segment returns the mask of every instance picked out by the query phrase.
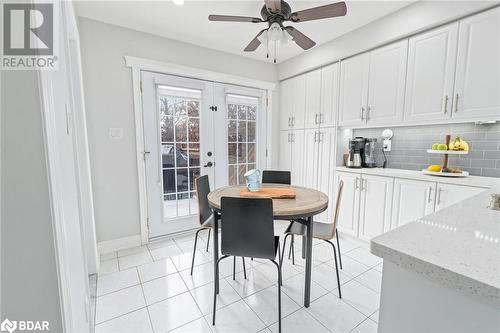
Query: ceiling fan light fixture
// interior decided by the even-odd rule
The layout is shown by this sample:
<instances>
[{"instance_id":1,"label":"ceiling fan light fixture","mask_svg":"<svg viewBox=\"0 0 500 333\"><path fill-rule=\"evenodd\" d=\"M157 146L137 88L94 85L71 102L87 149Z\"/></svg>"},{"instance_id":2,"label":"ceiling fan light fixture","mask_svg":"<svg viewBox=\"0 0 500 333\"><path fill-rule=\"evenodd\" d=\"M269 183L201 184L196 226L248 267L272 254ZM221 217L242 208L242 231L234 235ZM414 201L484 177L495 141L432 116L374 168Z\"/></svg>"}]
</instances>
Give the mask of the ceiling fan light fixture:
<instances>
[{"instance_id":1,"label":"ceiling fan light fixture","mask_svg":"<svg viewBox=\"0 0 500 333\"><path fill-rule=\"evenodd\" d=\"M283 36L283 32L281 26L277 23L276 22L271 24L267 32L268 32L268 36L269 40L274 41L280 41Z\"/></svg>"}]
</instances>

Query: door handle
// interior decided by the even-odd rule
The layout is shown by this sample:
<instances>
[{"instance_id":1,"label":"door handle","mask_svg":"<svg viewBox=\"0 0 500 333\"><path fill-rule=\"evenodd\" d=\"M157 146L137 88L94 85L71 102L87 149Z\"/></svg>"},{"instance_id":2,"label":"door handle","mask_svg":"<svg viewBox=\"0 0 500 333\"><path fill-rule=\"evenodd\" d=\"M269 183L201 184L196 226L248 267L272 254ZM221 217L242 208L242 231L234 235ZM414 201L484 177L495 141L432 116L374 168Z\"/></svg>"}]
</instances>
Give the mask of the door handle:
<instances>
[{"instance_id":1,"label":"door handle","mask_svg":"<svg viewBox=\"0 0 500 333\"><path fill-rule=\"evenodd\" d=\"M212 167L214 164L212 162L208 162L204 165L202 166L204 167Z\"/></svg>"},{"instance_id":2,"label":"door handle","mask_svg":"<svg viewBox=\"0 0 500 333\"><path fill-rule=\"evenodd\" d=\"M448 95L445 95L444 100L444 109L443 111L445 115L447 112L448 98L449 100Z\"/></svg>"}]
</instances>

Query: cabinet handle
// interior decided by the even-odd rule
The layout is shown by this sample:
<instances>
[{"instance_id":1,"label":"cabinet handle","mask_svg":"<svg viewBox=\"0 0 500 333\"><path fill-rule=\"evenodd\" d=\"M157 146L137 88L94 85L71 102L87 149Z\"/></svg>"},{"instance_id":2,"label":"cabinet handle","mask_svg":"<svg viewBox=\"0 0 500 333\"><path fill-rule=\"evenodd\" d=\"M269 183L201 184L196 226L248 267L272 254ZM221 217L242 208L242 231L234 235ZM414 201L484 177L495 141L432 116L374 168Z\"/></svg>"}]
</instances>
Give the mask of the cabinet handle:
<instances>
[{"instance_id":1,"label":"cabinet handle","mask_svg":"<svg viewBox=\"0 0 500 333\"><path fill-rule=\"evenodd\" d=\"M324 133L323 132L319 132L319 142L323 142L324 137Z\"/></svg>"},{"instance_id":2,"label":"cabinet handle","mask_svg":"<svg viewBox=\"0 0 500 333\"><path fill-rule=\"evenodd\" d=\"M288 117L288 126L291 127L291 117Z\"/></svg>"},{"instance_id":3,"label":"cabinet handle","mask_svg":"<svg viewBox=\"0 0 500 333\"><path fill-rule=\"evenodd\" d=\"M367 122L370 118L371 106L369 106L367 107L366 116L366 117Z\"/></svg>"},{"instance_id":4,"label":"cabinet handle","mask_svg":"<svg viewBox=\"0 0 500 333\"><path fill-rule=\"evenodd\" d=\"M447 112L448 99L449 99L448 95L445 95L444 100L444 109L443 111L445 115Z\"/></svg>"},{"instance_id":5,"label":"cabinet handle","mask_svg":"<svg viewBox=\"0 0 500 333\"><path fill-rule=\"evenodd\" d=\"M314 142L317 142L317 133L315 130L314 135Z\"/></svg>"},{"instance_id":6,"label":"cabinet handle","mask_svg":"<svg viewBox=\"0 0 500 333\"><path fill-rule=\"evenodd\" d=\"M436 204L438 204L438 206L441 202L441 194L442 190L441 186L438 190Z\"/></svg>"},{"instance_id":7,"label":"cabinet handle","mask_svg":"<svg viewBox=\"0 0 500 333\"><path fill-rule=\"evenodd\" d=\"M319 122L320 124L323 123L323 113L320 113L319 116Z\"/></svg>"},{"instance_id":8,"label":"cabinet handle","mask_svg":"<svg viewBox=\"0 0 500 333\"><path fill-rule=\"evenodd\" d=\"M318 115L316 112L315 117L315 124L318 124Z\"/></svg>"},{"instance_id":9,"label":"cabinet handle","mask_svg":"<svg viewBox=\"0 0 500 333\"><path fill-rule=\"evenodd\" d=\"M428 197L427 202L430 203L431 201L432 188L433 187L429 186L428 191Z\"/></svg>"},{"instance_id":10,"label":"cabinet handle","mask_svg":"<svg viewBox=\"0 0 500 333\"><path fill-rule=\"evenodd\" d=\"M291 142L294 143L295 141L295 133L291 133Z\"/></svg>"},{"instance_id":11,"label":"cabinet handle","mask_svg":"<svg viewBox=\"0 0 500 333\"><path fill-rule=\"evenodd\" d=\"M292 120L292 127L296 126L295 125L295 118L293 115Z\"/></svg>"},{"instance_id":12,"label":"cabinet handle","mask_svg":"<svg viewBox=\"0 0 500 333\"><path fill-rule=\"evenodd\" d=\"M458 111L458 105L459 95L458 92L455 96L454 111L456 114Z\"/></svg>"},{"instance_id":13,"label":"cabinet handle","mask_svg":"<svg viewBox=\"0 0 500 333\"><path fill-rule=\"evenodd\" d=\"M360 178L356 177L355 184L355 189L359 189L359 179Z\"/></svg>"},{"instance_id":14,"label":"cabinet handle","mask_svg":"<svg viewBox=\"0 0 500 333\"><path fill-rule=\"evenodd\" d=\"M361 120L364 120L364 115L365 109L362 105L361 110Z\"/></svg>"}]
</instances>

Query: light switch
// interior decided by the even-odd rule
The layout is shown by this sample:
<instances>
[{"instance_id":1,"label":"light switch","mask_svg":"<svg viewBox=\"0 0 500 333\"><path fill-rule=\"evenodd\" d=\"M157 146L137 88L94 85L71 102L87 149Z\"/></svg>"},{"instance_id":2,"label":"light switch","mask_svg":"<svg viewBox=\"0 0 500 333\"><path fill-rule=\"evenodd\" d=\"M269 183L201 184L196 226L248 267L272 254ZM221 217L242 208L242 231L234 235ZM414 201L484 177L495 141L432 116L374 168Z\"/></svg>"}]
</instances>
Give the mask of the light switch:
<instances>
[{"instance_id":1,"label":"light switch","mask_svg":"<svg viewBox=\"0 0 500 333\"><path fill-rule=\"evenodd\" d=\"M109 139L122 139L123 137L123 128L109 128Z\"/></svg>"}]
</instances>

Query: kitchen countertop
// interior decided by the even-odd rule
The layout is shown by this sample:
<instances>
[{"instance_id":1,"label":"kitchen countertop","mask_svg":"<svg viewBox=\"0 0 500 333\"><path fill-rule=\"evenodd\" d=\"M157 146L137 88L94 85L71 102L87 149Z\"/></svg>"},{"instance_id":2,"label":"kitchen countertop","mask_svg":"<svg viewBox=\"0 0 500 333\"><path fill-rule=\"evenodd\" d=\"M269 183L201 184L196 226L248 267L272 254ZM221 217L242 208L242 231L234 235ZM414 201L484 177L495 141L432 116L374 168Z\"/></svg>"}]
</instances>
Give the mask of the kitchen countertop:
<instances>
[{"instance_id":1,"label":"kitchen countertop","mask_svg":"<svg viewBox=\"0 0 500 333\"><path fill-rule=\"evenodd\" d=\"M489 204L491 191L486 189L485 192L422 218L414 222L402 226L372 239L370 246L373 254L407 269L413 271L448 287L467 294L478 296L500 306L500 212L486 208ZM387 175L400 176L392 174L386 169Z\"/></svg>"},{"instance_id":2,"label":"kitchen countertop","mask_svg":"<svg viewBox=\"0 0 500 333\"><path fill-rule=\"evenodd\" d=\"M459 185L471 186L489 188L495 188L500 190L500 178L474 176L462 177L447 177L428 175L423 174L421 171L399 169L383 168L359 168L359 169L343 167L336 167L336 171L348 172L360 174L374 175L409 179L427 181Z\"/></svg>"}]
</instances>

